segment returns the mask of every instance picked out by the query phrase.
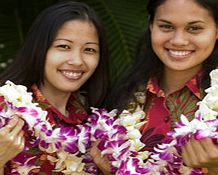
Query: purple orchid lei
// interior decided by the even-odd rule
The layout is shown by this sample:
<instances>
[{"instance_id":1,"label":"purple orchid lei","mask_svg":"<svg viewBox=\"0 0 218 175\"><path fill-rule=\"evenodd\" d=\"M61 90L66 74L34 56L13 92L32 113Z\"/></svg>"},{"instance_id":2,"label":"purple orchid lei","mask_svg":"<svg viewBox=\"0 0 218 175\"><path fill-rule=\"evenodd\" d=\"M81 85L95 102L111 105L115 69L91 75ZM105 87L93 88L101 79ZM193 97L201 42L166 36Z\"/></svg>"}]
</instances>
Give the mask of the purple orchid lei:
<instances>
[{"instance_id":1,"label":"purple orchid lei","mask_svg":"<svg viewBox=\"0 0 218 175\"><path fill-rule=\"evenodd\" d=\"M204 173L200 169L187 167L183 165L183 161L181 155L181 147L187 143L193 137L197 139L209 138L218 139L218 121L216 118L218 114L218 71L217 69L210 72L211 82L211 87L206 90L207 94L203 100L198 103L200 109L195 113L195 117L191 122L183 115L181 115L181 121L176 124L175 130L170 133L171 141L167 143L163 143L154 148L154 152L140 151L145 145L140 141L141 135L139 129L145 122L141 122L145 116L143 111L139 108L134 113L124 110L118 117L115 110L108 112L104 109L100 109L92 108L92 113L89 118L87 123L83 125L78 125L75 127L63 127L53 129L51 125L46 119L47 112L38 107L36 103L32 103L32 94L27 91L26 87L20 85L16 85L8 80L5 85L0 88L0 95L4 97L7 107L0 112L0 127L4 126L13 114L18 114L26 121L29 130L33 133L36 138L38 146L41 150L50 153L56 153L55 158L53 155L48 157L51 162L55 163L55 167L54 172L61 172L67 175L76 172L81 172L84 168L85 164L83 160L84 157L79 156L80 153L85 154L93 141L100 140L98 147L102 155L106 155L111 163L111 172L117 175L180 175L200 175ZM17 167L17 174L28 174L31 168L27 169ZM92 171L86 170L90 173L94 173Z\"/></svg>"}]
</instances>

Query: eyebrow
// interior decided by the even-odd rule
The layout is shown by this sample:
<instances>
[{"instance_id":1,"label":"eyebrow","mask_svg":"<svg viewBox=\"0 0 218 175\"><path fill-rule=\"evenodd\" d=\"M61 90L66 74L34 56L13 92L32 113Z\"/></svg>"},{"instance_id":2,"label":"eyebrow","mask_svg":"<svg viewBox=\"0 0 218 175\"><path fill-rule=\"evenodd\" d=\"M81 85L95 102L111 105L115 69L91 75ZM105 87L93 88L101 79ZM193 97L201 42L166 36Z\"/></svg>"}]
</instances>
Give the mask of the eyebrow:
<instances>
[{"instance_id":1,"label":"eyebrow","mask_svg":"<svg viewBox=\"0 0 218 175\"><path fill-rule=\"evenodd\" d=\"M199 20L197 21L193 21L188 23L188 25L192 25L198 23L204 23L204 21ZM170 24L173 24L171 22L163 19L157 19L158 22L162 22Z\"/></svg>"},{"instance_id":2,"label":"eyebrow","mask_svg":"<svg viewBox=\"0 0 218 175\"><path fill-rule=\"evenodd\" d=\"M58 38L60 39L55 39L55 41L62 40L69 41L67 42L73 43L73 41L66 39ZM99 43L97 42L88 42L84 44L94 44L99 45Z\"/></svg>"},{"instance_id":3,"label":"eyebrow","mask_svg":"<svg viewBox=\"0 0 218 175\"><path fill-rule=\"evenodd\" d=\"M60 39L56 39L53 41L63 40L73 43L73 41L66 39L58 38Z\"/></svg>"},{"instance_id":4,"label":"eyebrow","mask_svg":"<svg viewBox=\"0 0 218 175\"><path fill-rule=\"evenodd\" d=\"M88 42L85 44L94 44L99 45L99 43L97 42Z\"/></svg>"}]
</instances>

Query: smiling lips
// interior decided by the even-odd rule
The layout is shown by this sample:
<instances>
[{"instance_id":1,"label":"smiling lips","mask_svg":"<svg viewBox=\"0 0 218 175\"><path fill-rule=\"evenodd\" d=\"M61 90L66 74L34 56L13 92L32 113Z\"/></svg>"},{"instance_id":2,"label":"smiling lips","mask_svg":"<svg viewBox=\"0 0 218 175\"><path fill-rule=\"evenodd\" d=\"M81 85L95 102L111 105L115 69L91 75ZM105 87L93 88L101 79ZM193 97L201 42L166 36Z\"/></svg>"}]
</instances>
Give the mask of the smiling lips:
<instances>
[{"instance_id":1,"label":"smiling lips","mask_svg":"<svg viewBox=\"0 0 218 175\"><path fill-rule=\"evenodd\" d=\"M81 78L84 72L82 70L80 71L81 70L77 71L79 70L75 71L67 71L65 70L63 71L64 70L60 71L62 74L63 75L68 79L73 80L77 80Z\"/></svg>"},{"instance_id":2,"label":"smiling lips","mask_svg":"<svg viewBox=\"0 0 218 175\"><path fill-rule=\"evenodd\" d=\"M192 53L194 52L190 50L171 50L169 49L168 51L170 56L173 57L178 58L182 58L187 57Z\"/></svg>"}]
</instances>

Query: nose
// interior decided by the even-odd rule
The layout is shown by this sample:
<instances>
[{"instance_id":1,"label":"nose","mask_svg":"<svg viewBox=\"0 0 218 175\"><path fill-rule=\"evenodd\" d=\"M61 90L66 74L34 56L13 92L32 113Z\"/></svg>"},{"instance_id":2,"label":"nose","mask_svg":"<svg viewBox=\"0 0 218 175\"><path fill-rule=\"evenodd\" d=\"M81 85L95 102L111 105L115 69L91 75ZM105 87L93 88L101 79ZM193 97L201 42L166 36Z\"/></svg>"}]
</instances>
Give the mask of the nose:
<instances>
[{"instance_id":1,"label":"nose","mask_svg":"<svg viewBox=\"0 0 218 175\"><path fill-rule=\"evenodd\" d=\"M82 55L79 50L73 50L73 51L69 53L69 58L67 62L68 64L77 66L81 66L83 64L83 60Z\"/></svg>"},{"instance_id":2,"label":"nose","mask_svg":"<svg viewBox=\"0 0 218 175\"><path fill-rule=\"evenodd\" d=\"M175 46L184 46L188 44L189 43L187 34L183 31L175 31L173 34L171 40L170 38L170 43Z\"/></svg>"}]
</instances>

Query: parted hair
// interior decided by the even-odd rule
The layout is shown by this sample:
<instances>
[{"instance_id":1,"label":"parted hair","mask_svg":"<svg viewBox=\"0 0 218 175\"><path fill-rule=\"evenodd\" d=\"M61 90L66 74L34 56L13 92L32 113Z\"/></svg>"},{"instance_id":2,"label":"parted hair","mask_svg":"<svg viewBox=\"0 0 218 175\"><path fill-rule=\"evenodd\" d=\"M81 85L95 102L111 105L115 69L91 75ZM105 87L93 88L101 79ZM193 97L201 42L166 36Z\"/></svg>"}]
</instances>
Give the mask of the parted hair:
<instances>
[{"instance_id":1,"label":"parted hair","mask_svg":"<svg viewBox=\"0 0 218 175\"><path fill-rule=\"evenodd\" d=\"M133 95L142 85L146 86L147 82L151 77L155 77L158 79L160 79L163 72L163 64L154 52L151 45L151 34L149 28L143 33L143 34L137 45L135 62L131 68L129 72L127 72L123 78L115 85L108 97L105 105L108 109L112 109L116 108L121 110L127 107L127 105L133 97ZM218 43L216 43L213 51L209 57L203 62L203 76L199 83L199 87L206 88L210 85L209 73L218 66ZM195 0L199 5L208 10L214 19L218 27L218 0ZM147 8L149 24L153 22L156 11L157 8L167 0L148 0L147 4Z\"/></svg>"},{"instance_id":2,"label":"parted hair","mask_svg":"<svg viewBox=\"0 0 218 175\"><path fill-rule=\"evenodd\" d=\"M16 84L21 84L26 86L29 88L34 84L40 85L39 84L43 83L45 69L44 71L46 55L48 50L56 36L57 32L64 23L70 20L80 20L87 21L93 23L96 28L99 40L100 54L100 60L97 68L94 73L86 83L81 87L82 91L86 91L87 99L90 106L99 106L103 100L107 92L108 88L109 81L108 64L108 54L107 43L105 37L104 30L94 10L87 5L83 3L79 2L67 1L62 1L49 7L44 10L37 16L30 29L21 48L17 54L13 62L0 76L1 83L3 83L7 80L10 80Z\"/></svg>"}]
</instances>

